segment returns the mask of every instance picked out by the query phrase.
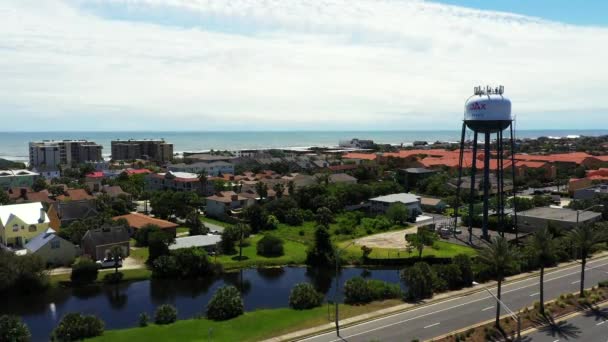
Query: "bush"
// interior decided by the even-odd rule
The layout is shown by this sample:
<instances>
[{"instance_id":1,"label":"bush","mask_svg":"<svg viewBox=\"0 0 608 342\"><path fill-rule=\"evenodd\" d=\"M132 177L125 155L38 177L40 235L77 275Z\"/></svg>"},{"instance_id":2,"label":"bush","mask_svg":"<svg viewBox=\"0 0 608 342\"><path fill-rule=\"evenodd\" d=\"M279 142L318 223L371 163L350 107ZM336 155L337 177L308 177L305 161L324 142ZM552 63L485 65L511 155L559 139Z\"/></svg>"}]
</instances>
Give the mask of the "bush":
<instances>
[{"instance_id":1,"label":"bush","mask_svg":"<svg viewBox=\"0 0 608 342\"><path fill-rule=\"evenodd\" d=\"M45 263L38 255L30 255L18 256L11 252L5 251L0 248L0 292L9 291L13 291L23 293L30 293L34 292L38 293L48 285L48 277L45 271Z\"/></svg>"},{"instance_id":2,"label":"bush","mask_svg":"<svg viewBox=\"0 0 608 342\"><path fill-rule=\"evenodd\" d=\"M138 318L138 326L140 327L144 327L148 326L149 322L149 317L147 313L144 312L140 314Z\"/></svg>"},{"instance_id":3,"label":"bush","mask_svg":"<svg viewBox=\"0 0 608 342\"><path fill-rule=\"evenodd\" d=\"M170 255L164 255L157 258L152 264L153 276L157 278L194 278L205 277L219 272L221 266L214 264L210 261L206 252L202 248L194 247L170 251Z\"/></svg>"},{"instance_id":4,"label":"bush","mask_svg":"<svg viewBox=\"0 0 608 342\"><path fill-rule=\"evenodd\" d=\"M345 299L343 300L348 304L361 304L368 303L375 300L382 300L386 299L399 298L403 295L399 285L393 284L378 280L366 280L360 277L355 277L347 281L344 286Z\"/></svg>"},{"instance_id":5,"label":"bush","mask_svg":"<svg viewBox=\"0 0 608 342\"><path fill-rule=\"evenodd\" d=\"M455 264L436 264L432 266L432 267L437 276L434 287L438 291L453 290L461 288L462 280L462 275L459 267Z\"/></svg>"},{"instance_id":6,"label":"bush","mask_svg":"<svg viewBox=\"0 0 608 342\"><path fill-rule=\"evenodd\" d=\"M283 241L279 238L271 235L264 235L264 237L258 241L257 246L257 254L262 256L271 257L275 257L282 256L284 253Z\"/></svg>"},{"instance_id":7,"label":"bush","mask_svg":"<svg viewBox=\"0 0 608 342\"><path fill-rule=\"evenodd\" d=\"M179 268L176 261L175 257L168 255L163 255L154 260L152 264L152 273L153 277L158 278L172 278L176 277L179 272Z\"/></svg>"},{"instance_id":8,"label":"bush","mask_svg":"<svg viewBox=\"0 0 608 342\"><path fill-rule=\"evenodd\" d=\"M95 316L91 315L83 315L79 313L67 313L62 319L57 327L53 331L51 337L52 341L76 341L102 335L104 331L104 322Z\"/></svg>"},{"instance_id":9,"label":"bush","mask_svg":"<svg viewBox=\"0 0 608 342\"><path fill-rule=\"evenodd\" d=\"M104 275L103 280L104 283L109 284L116 284L121 282L124 276L122 272L111 272L113 273L108 273Z\"/></svg>"},{"instance_id":10,"label":"bush","mask_svg":"<svg viewBox=\"0 0 608 342\"><path fill-rule=\"evenodd\" d=\"M401 277L408 289L406 295L406 299L411 300L417 300L430 297L432 297L436 275L432 268L426 262L417 262L412 266L401 271Z\"/></svg>"},{"instance_id":11,"label":"bush","mask_svg":"<svg viewBox=\"0 0 608 342\"><path fill-rule=\"evenodd\" d=\"M0 318L0 341L25 342L30 340L31 336L30 332L28 328L21 320L18 316L10 315L2 315Z\"/></svg>"},{"instance_id":12,"label":"bush","mask_svg":"<svg viewBox=\"0 0 608 342\"><path fill-rule=\"evenodd\" d=\"M154 319L156 324L161 325L174 323L177 318L177 309L173 306L168 304L165 304L158 306L155 312Z\"/></svg>"},{"instance_id":13,"label":"bush","mask_svg":"<svg viewBox=\"0 0 608 342\"><path fill-rule=\"evenodd\" d=\"M147 247L149 244L149 237L152 233L159 232L161 231L160 227L156 225L151 224L147 224L141 228L136 230L134 235L133 236L136 242L136 246L141 247Z\"/></svg>"},{"instance_id":14,"label":"bush","mask_svg":"<svg viewBox=\"0 0 608 342\"><path fill-rule=\"evenodd\" d=\"M206 313L208 319L215 320L225 320L236 317L242 314L244 310L243 302L239 291L233 286L225 286L218 289L208 303Z\"/></svg>"},{"instance_id":15,"label":"bush","mask_svg":"<svg viewBox=\"0 0 608 342\"><path fill-rule=\"evenodd\" d=\"M96 263L91 259L87 257L82 257L72 266L72 270L70 278L73 284L79 286L83 285L90 284L96 281L98 274L98 267Z\"/></svg>"},{"instance_id":16,"label":"bush","mask_svg":"<svg viewBox=\"0 0 608 342\"><path fill-rule=\"evenodd\" d=\"M160 256L169 254L169 245L175 241L174 237L170 234L164 231L154 231L148 235L149 255L147 262L150 264Z\"/></svg>"},{"instance_id":17,"label":"bush","mask_svg":"<svg viewBox=\"0 0 608 342\"><path fill-rule=\"evenodd\" d=\"M323 295L317 292L314 288L310 283L299 283L294 286L291 291L289 298L289 306L294 309L299 310L310 309L321 305L323 299Z\"/></svg>"},{"instance_id":18,"label":"bush","mask_svg":"<svg viewBox=\"0 0 608 342\"><path fill-rule=\"evenodd\" d=\"M460 286L464 287L468 287L472 285L474 277L474 273L473 273L471 260L469 256L465 254L458 254L453 259L453 264L457 265L460 270L461 276L461 281Z\"/></svg>"}]
</instances>

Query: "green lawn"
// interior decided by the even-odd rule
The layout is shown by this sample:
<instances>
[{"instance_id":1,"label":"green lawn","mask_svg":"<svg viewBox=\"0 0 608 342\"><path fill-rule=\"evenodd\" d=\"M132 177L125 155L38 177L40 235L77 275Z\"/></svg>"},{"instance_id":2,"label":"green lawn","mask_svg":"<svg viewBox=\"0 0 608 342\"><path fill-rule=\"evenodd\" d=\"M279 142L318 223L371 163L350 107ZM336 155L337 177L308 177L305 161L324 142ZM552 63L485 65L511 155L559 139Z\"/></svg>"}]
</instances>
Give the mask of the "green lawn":
<instances>
[{"instance_id":1,"label":"green lawn","mask_svg":"<svg viewBox=\"0 0 608 342\"><path fill-rule=\"evenodd\" d=\"M189 233L189 228L185 227L178 227L176 230L176 231L178 234L181 233Z\"/></svg>"},{"instance_id":2,"label":"green lawn","mask_svg":"<svg viewBox=\"0 0 608 342\"><path fill-rule=\"evenodd\" d=\"M424 247L422 255L425 256L432 256L446 258L454 257L459 254L466 254L472 256L477 253L475 249L469 247L442 241L436 241L433 247ZM405 248L401 249L381 248L372 248L372 251L369 257L372 259L376 258L379 259L392 259L418 257L417 251L414 249L410 255ZM360 260L362 256L361 246L357 245L349 245L343 253L344 259L351 261L356 260ZM349 243L348 241L337 244L341 247L345 246Z\"/></svg>"},{"instance_id":3,"label":"green lawn","mask_svg":"<svg viewBox=\"0 0 608 342\"><path fill-rule=\"evenodd\" d=\"M130 253L130 257L132 257L142 263L145 263L147 260L149 255L149 251L148 247L137 247L135 248L131 248Z\"/></svg>"},{"instance_id":4,"label":"green lawn","mask_svg":"<svg viewBox=\"0 0 608 342\"><path fill-rule=\"evenodd\" d=\"M307 246L298 242L288 240L284 240L284 256L270 258L257 255L256 246L257 242L264 236L260 234L249 238L250 245L243 248L243 256L247 258L241 261L232 259L234 258L238 258L238 247L236 254L228 255L221 255L217 257L217 261L221 263L224 267L224 269L231 269L256 266L274 266L304 264L306 257ZM213 261L216 257L211 257Z\"/></svg>"},{"instance_id":5,"label":"green lawn","mask_svg":"<svg viewBox=\"0 0 608 342\"><path fill-rule=\"evenodd\" d=\"M200 220L204 223L206 222L218 225L223 227L227 227L232 226L232 224L222 221L212 218L204 216L200 216Z\"/></svg>"},{"instance_id":6,"label":"green lawn","mask_svg":"<svg viewBox=\"0 0 608 342\"><path fill-rule=\"evenodd\" d=\"M161 326L153 325L143 328L136 328L106 331L103 336L90 340L94 341L109 341L113 342L128 341L212 341L216 342L257 341L279 335L328 323L328 309L325 305L311 310L295 310L287 308L252 311L231 320L218 322L205 319L198 319L180 320L173 324ZM340 318L346 318L400 304L400 300L389 300L391 301L376 302L361 306L340 305Z\"/></svg>"},{"instance_id":7,"label":"green lawn","mask_svg":"<svg viewBox=\"0 0 608 342\"><path fill-rule=\"evenodd\" d=\"M136 269L118 270L123 273L123 281L132 281L145 280L151 278L151 271L147 269L144 268L140 269ZM63 283L70 283L70 273L65 273L63 274L51 275L49 278L51 286L55 286ZM102 282L105 274L109 273L114 272L114 269L105 269L99 271L97 279L98 282Z\"/></svg>"}]
</instances>

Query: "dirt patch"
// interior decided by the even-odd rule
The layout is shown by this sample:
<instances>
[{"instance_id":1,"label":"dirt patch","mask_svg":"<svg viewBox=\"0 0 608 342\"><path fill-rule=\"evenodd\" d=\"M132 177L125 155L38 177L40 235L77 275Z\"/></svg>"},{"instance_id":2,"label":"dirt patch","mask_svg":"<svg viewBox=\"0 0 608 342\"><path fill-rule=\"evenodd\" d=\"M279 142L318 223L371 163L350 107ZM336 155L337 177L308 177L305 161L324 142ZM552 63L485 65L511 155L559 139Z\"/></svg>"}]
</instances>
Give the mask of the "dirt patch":
<instances>
[{"instance_id":1,"label":"dirt patch","mask_svg":"<svg viewBox=\"0 0 608 342\"><path fill-rule=\"evenodd\" d=\"M355 240L355 245L363 246L364 245L371 248L381 248L404 249L407 247L407 243L404 238L405 234L409 234L416 233L418 228L416 227L413 227L403 230L389 232L367 236L359 239Z\"/></svg>"}]
</instances>

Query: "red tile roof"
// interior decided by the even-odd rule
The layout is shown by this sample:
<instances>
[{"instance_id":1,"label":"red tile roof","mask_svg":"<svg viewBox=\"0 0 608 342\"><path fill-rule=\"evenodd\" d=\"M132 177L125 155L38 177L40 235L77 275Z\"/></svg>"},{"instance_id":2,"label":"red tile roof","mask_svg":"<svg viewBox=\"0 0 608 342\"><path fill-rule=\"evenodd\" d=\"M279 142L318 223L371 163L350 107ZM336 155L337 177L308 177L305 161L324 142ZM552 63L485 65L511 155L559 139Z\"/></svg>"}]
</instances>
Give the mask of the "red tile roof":
<instances>
[{"instance_id":1,"label":"red tile roof","mask_svg":"<svg viewBox=\"0 0 608 342\"><path fill-rule=\"evenodd\" d=\"M352 170L357 169L357 165L353 164L346 164L342 165L336 165L328 166L328 169L334 171L341 171Z\"/></svg>"},{"instance_id":2,"label":"red tile roof","mask_svg":"<svg viewBox=\"0 0 608 342\"><path fill-rule=\"evenodd\" d=\"M101 171L96 171L86 174L86 177L89 178L103 178L104 176L103 172Z\"/></svg>"},{"instance_id":3,"label":"red tile roof","mask_svg":"<svg viewBox=\"0 0 608 342\"><path fill-rule=\"evenodd\" d=\"M342 158L347 159L358 159L369 160L371 161L376 160L377 156L376 154L372 153L346 153L346 154L342 156Z\"/></svg>"},{"instance_id":4,"label":"red tile roof","mask_svg":"<svg viewBox=\"0 0 608 342\"><path fill-rule=\"evenodd\" d=\"M153 172L147 169L128 169L123 172L125 172L129 175L140 174L149 174Z\"/></svg>"},{"instance_id":5,"label":"red tile roof","mask_svg":"<svg viewBox=\"0 0 608 342\"><path fill-rule=\"evenodd\" d=\"M581 164L588 158L600 160L599 158L583 152L575 152L571 153L567 153L544 155L518 154L515 155L515 159L519 160L532 161L559 162L567 162L572 163Z\"/></svg>"},{"instance_id":6,"label":"red tile roof","mask_svg":"<svg viewBox=\"0 0 608 342\"><path fill-rule=\"evenodd\" d=\"M152 224L157 226L163 229L167 229L176 228L178 225L172 222L160 219L151 217L143 214L133 212L129 214L113 217L113 220L117 220L123 218L129 222L129 226L135 229L140 229L148 224Z\"/></svg>"},{"instance_id":7,"label":"red tile roof","mask_svg":"<svg viewBox=\"0 0 608 342\"><path fill-rule=\"evenodd\" d=\"M67 189L66 191L67 195L60 195L55 198L60 201L69 200L79 201L80 200L90 200L94 199L94 197L86 192L84 189Z\"/></svg>"}]
</instances>

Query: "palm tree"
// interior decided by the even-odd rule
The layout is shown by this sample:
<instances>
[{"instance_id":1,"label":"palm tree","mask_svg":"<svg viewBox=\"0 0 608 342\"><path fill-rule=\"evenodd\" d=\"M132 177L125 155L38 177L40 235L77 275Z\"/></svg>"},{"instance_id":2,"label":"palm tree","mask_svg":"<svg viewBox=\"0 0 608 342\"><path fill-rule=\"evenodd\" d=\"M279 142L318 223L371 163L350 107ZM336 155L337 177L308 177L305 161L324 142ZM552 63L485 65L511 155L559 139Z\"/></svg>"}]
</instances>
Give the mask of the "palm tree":
<instances>
[{"instance_id":1,"label":"palm tree","mask_svg":"<svg viewBox=\"0 0 608 342\"><path fill-rule=\"evenodd\" d=\"M114 260L115 273L118 273L119 261L122 260L123 256L124 256L123 251L121 246L116 245L110 248L110 257L111 255L113 262Z\"/></svg>"},{"instance_id":2,"label":"palm tree","mask_svg":"<svg viewBox=\"0 0 608 342\"><path fill-rule=\"evenodd\" d=\"M499 327L501 290L502 282L507 274L515 268L517 264L517 252L508 242L504 237L498 236L492 240L491 244L480 252L477 258L478 262L487 268L495 277L498 283L497 286L497 302L495 327Z\"/></svg>"},{"instance_id":3,"label":"palm tree","mask_svg":"<svg viewBox=\"0 0 608 342\"><path fill-rule=\"evenodd\" d=\"M285 188L285 186L281 183L276 183L273 187L274 192L275 190L276 198L281 198L283 195Z\"/></svg>"},{"instance_id":4,"label":"palm tree","mask_svg":"<svg viewBox=\"0 0 608 342\"><path fill-rule=\"evenodd\" d=\"M599 230L590 225L584 225L575 228L569 233L569 237L574 247L579 250L581 262L581 270L580 291L579 296L584 297L584 289L585 271L587 259L597 246L606 239L606 236Z\"/></svg>"},{"instance_id":5,"label":"palm tree","mask_svg":"<svg viewBox=\"0 0 608 342\"><path fill-rule=\"evenodd\" d=\"M557 258L556 253L556 244L553 236L547 227L546 227L539 230L533 234L526 247L527 247L529 255L540 265L540 305L539 309L540 313L544 315L545 312L544 307L544 273L545 267L554 264Z\"/></svg>"},{"instance_id":6,"label":"palm tree","mask_svg":"<svg viewBox=\"0 0 608 342\"><path fill-rule=\"evenodd\" d=\"M201 191L202 191L204 195L206 192L207 181L208 175L206 170L202 169L198 174L198 178L201 186Z\"/></svg>"}]
</instances>

